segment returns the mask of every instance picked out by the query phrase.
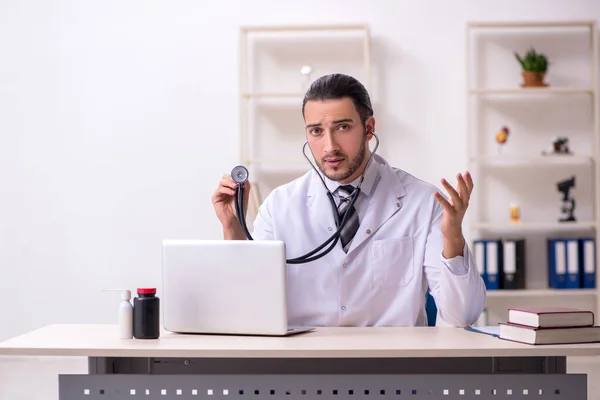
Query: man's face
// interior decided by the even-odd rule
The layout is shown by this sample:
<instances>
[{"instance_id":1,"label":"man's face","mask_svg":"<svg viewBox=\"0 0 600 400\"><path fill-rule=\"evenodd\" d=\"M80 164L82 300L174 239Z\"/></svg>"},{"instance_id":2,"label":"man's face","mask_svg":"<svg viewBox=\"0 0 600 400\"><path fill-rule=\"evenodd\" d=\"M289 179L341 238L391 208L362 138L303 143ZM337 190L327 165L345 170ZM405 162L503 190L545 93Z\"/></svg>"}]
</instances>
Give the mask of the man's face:
<instances>
[{"instance_id":1,"label":"man's face","mask_svg":"<svg viewBox=\"0 0 600 400\"><path fill-rule=\"evenodd\" d=\"M366 132L374 132L374 119L370 117L363 126L359 115L351 98L338 99L319 101L308 101L305 106L304 115L308 143L319 168L329 179L343 183L349 183L361 174L368 155L367 142L372 136Z\"/></svg>"}]
</instances>

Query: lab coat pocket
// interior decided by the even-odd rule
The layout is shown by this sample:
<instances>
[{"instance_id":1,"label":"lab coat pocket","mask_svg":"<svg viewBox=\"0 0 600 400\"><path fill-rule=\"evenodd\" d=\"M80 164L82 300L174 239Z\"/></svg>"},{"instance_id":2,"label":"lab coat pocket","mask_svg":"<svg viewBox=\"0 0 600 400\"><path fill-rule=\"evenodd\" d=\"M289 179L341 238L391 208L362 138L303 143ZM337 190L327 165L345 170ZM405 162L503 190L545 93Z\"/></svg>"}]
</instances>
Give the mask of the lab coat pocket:
<instances>
[{"instance_id":1,"label":"lab coat pocket","mask_svg":"<svg viewBox=\"0 0 600 400\"><path fill-rule=\"evenodd\" d=\"M374 240L372 246L372 265L373 277L375 285L382 288L389 288L400 287L408 285L414 277L414 269L413 240L411 236L401 238Z\"/></svg>"}]
</instances>

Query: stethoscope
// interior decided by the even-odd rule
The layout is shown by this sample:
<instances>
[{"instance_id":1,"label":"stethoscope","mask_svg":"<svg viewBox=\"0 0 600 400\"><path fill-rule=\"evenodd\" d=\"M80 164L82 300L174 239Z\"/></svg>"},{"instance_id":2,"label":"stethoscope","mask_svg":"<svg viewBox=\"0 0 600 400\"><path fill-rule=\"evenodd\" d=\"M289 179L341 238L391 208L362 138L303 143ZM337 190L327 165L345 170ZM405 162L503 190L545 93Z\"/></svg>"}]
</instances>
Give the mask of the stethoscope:
<instances>
[{"instance_id":1,"label":"stethoscope","mask_svg":"<svg viewBox=\"0 0 600 400\"><path fill-rule=\"evenodd\" d=\"M347 221L349 213L345 213L344 218L340 221L337 207L332 194L328 188L323 178L314 165L306 155L305 149L308 143L306 141L303 146L303 154L317 174L321 180L327 192L328 197L333 210L333 214L338 228L332 235L332 236L315 249L301 256L291 259L285 261L290 264L300 264L314 261L328 254L336 245L340 237L341 232ZM243 185L248 179L249 173L246 167L240 165L232 169L231 177L237 184L234 201L237 216L239 221L248 240L254 240L247 227L243 211ZM348 207L349 210L355 204L364 179L364 174L379 146L379 138L374 133L370 133L376 138L376 144L375 148L371 153L364 171L358 184L350 195L352 199ZM316 255L315 254L324 249L330 242L331 244L324 252Z\"/></svg>"}]
</instances>

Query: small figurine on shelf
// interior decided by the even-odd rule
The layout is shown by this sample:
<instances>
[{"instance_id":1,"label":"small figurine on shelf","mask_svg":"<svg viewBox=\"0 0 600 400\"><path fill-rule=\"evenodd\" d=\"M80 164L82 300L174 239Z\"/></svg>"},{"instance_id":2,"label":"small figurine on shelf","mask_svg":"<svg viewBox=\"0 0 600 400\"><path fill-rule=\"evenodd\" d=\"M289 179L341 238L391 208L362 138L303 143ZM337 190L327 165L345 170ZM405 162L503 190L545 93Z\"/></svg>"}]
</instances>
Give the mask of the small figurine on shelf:
<instances>
[{"instance_id":1,"label":"small figurine on shelf","mask_svg":"<svg viewBox=\"0 0 600 400\"><path fill-rule=\"evenodd\" d=\"M503 126L501 130L496 134L495 138L496 142L498 145L498 154L501 154L501 149L503 145L507 142L510 131L508 127L507 126Z\"/></svg>"},{"instance_id":2,"label":"small figurine on shelf","mask_svg":"<svg viewBox=\"0 0 600 400\"><path fill-rule=\"evenodd\" d=\"M575 176L571 177L571 178L557 183L557 190L563 194L561 212L567 214L567 216L559 219L559 222L577 221L573 214L575 209L575 199L571 196L569 192L571 188L575 187Z\"/></svg>"},{"instance_id":3,"label":"small figurine on shelf","mask_svg":"<svg viewBox=\"0 0 600 400\"><path fill-rule=\"evenodd\" d=\"M520 215L520 208L518 204L512 203L511 204L509 209L510 211L510 223L513 224L517 224L521 222Z\"/></svg>"},{"instance_id":4,"label":"small figurine on shelf","mask_svg":"<svg viewBox=\"0 0 600 400\"><path fill-rule=\"evenodd\" d=\"M566 137L557 137L552 143L552 148L550 152L543 151L541 155L556 154L561 155L568 154L572 154L569 147L569 139Z\"/></svg>"},{"instance_id":5,"label":"small figurine on shelf","mask_svg":"<svg viewBox=\"0 0 600 400\"><path fill-rule=\"evenodd\" d=\"M553 143L553 148L555 153L565 154L569 154L571 153L569 147L568 138L566 137L558 137Z\"/></svg>"}]
</instances>

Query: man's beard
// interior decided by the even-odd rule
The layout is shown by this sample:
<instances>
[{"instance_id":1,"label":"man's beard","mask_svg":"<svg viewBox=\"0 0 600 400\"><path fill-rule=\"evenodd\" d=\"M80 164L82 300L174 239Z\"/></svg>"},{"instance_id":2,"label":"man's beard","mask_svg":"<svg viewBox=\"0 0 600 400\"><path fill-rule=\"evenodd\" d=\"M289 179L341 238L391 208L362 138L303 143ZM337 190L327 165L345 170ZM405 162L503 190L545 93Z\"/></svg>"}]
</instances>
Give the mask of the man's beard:
<instances>
[{"instance_id":1,"label":"man's beard","mask_svg":"<svg viewBox=\"0 0 600 400\"><path fill-rule=\"evenodd\" d=\"M351 160L347 171L340 175L340 171L326 172L323 164L326 164L325 158L342 157L348 159L345 154L337 151L327 154L322 158L320 162L317 162L320 171L328 178L334 181L342 181L347 179L353 175L361 166L366 156L366 140L363 140L357 156Z\"/></svg>"}]
</instances>

